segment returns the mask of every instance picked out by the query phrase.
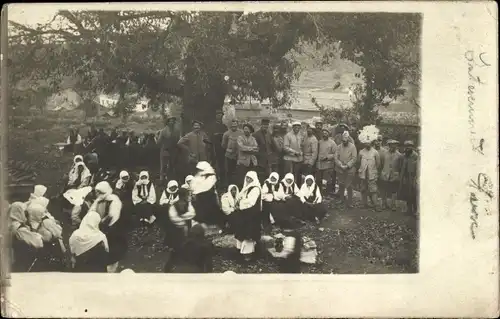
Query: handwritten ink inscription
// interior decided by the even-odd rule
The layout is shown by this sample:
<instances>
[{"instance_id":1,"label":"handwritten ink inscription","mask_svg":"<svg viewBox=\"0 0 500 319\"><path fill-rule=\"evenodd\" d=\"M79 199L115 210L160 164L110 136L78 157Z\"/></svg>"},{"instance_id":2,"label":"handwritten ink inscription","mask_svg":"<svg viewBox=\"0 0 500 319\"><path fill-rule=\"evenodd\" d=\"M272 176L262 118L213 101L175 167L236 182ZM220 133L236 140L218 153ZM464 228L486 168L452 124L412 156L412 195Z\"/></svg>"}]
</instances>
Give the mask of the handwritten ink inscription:
<instances>
[{"instance_id":1,"label":"handwritten ink inscription","mask_svg":"<svg viewBox=\"0 0 500 319\"><path fill-rule=\"evenodd\" d=\"M478 74L480 74L480 69L491 65L486 62L486 53L482 52L478 54L471 50L466 51L464 56L467 62L468 74L467 100L468 108L468 119L470 135L470 141L473 151L478 153L484 156L483 149L485 140L482 138L477 139L475 114L477 101L477 92L479 87L487 84L485 83Z\"/></svg>"},{"instance_id":2,"label":"handwritten ink inscription","mask_svg":"<svg viewBox=\"0 0 500 319\"><path fill-rule=\"evenodd\" d=\"M488 209L490 201L494 198L493 189L493 183L487 175L483 173L479 173L476 180L472 179L470 180L469 184L472 190L469 194L469 201L471 206L470 217L471 221L470 228L471 236L474 240L476 237L476 231L479 225L479 208L478 208L481 203L480 198L484 198L483 206L486 213L489 214L489 209Z\"/></svg>"},{"instance_id":3,"label":"handwritten ink inscription","mask_svg":"<svg viewBox=\"0 0 500 319\"><path fill-rule=\"evenodd\" d=\"M482 52L478 53L472 50L467 50L464 55L467 65L468 78L467 93L468 120L471 146L474 153L484 156L485 139L477 133L476 109L480 104L478 97L478 93L482 87L487 85L485 81L481 78L483 69L492 66L486 60L487 52ZM490 215L489 209L490 203L494 197L493 188L493 184L489 177L484 173L479 173L476 178L469 181L470 193L469 191L470 214L470 231L472 239L476 239L479 226L480 211Z\"/></svg>"}]
</instances>

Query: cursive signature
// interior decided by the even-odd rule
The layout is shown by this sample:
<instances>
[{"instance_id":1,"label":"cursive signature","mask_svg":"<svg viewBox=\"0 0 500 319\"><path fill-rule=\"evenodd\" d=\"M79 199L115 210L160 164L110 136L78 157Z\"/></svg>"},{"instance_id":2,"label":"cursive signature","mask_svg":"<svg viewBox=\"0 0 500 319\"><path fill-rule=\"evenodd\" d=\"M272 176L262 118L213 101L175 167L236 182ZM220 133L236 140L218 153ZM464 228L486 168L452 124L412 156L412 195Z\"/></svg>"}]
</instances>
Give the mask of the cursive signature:
<instances>
[{"instance_id":1,"label":"cursive signature","mask_svg":"<svg viewBox=\"0 0 500 319\"><path fill-rule=\"evenodd\" d=\"M465 52L464 56L467 62L468 74L467 99L468 109L468 119L470 135L470 140L473 151L477 152L484 156L483 149L484 139L477 140L476 136L475 112L476 102L476 92L479 86L487 84L479 77L477 69L479 68L488 67L491 65L486 62L486 52L482 52L477 55L472 49Z\"/></svg>"},{"instance_id":2,"label":"cursive signature","mask_svg":"<svg viewBox=\"0 0 500 319\"><path fill-rule=\"evenodd\" d=\"M470 226L470 230L472 239L476 239L476 231L479 225L478 221L479 217L478 210L478 205L479 201L478 194L481 193L487 196L489 202L489 200L493 199L493 183L487 175L483 173L479 173L476 180L471 179L469 183L470 187L473 189L469 194L469 202L471 206L470 217L471 222Z\"/></svg>"}]
</instances>

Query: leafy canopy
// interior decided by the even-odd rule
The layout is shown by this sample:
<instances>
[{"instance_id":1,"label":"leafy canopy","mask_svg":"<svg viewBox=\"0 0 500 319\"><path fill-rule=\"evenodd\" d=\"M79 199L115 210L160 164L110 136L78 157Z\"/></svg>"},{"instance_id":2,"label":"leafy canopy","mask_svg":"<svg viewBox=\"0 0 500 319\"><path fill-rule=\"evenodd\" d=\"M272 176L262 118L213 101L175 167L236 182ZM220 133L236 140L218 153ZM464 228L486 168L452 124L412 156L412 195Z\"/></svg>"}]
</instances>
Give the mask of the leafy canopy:
<instances>
[{"instance_id":1,"label":"leafy canopy","mask_svg":"<svg viewBox=\"0 0 500 319\"><path fill-rule=\"evenodd\" d=\"M203 102L203 97L215 90L223 98L211 108L221 108L224 96L239 102L249 97L262 101L268 99L275 108L292 103L291 84L298 78L301 70L295 57L301 50L301 45L306 42L340 51L342 58L350 60L364 68L361 76L366 83L360 109L383 105L386 100L402 94L401 83L406 74L418 67L418 43L420 31L419 16L408 14L372 13L308 13L262 12L246 14L242 12L130 11L62 11L58 12L51 23L29 27L11 21L9 58L11 62L11 86L23 81L42 82L54 92L63 86L68 76L76 79L74 89L86 99L92 99L97 93L118 93L122 101L126 95L145 96L151 99L151 105L158 107L172 99L186 101L194 96ZM117 103L118 113L125 116L131 112L126 103ZM327 50L326 59L332 56Z\"/></svg>"}]
</instances>

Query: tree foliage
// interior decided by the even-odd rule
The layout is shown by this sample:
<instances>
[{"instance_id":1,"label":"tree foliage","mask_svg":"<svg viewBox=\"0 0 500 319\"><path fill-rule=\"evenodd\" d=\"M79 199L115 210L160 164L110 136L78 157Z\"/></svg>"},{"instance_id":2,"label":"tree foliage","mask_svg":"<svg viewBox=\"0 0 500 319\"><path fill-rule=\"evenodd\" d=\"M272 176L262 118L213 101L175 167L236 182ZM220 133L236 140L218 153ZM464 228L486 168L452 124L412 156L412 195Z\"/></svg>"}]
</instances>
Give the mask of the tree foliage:
<instances>
[{"instance_id":1,"label":"tree foliage","mask_svg":"<svg viewBox=\"0 0 500 319\"><path fill-rule=\"evenodd\" d=\"M419 34L419 21L404 15L391 14L307 13L263 12L246 14L242 12L132 11L70 11L60 10L51 23L29 27L11 21L9 56L11 62L10 83L15 86L19 81L44 81L54 92L61 88L66 77L70 76L76 79L75 90L86 100L92 100L100 92L119 94L121 98L114 111L125 118L131 111L130 103L125 100L125 93L148 97L152 106L158 108L175 99L182 101L186 119L199 118L208 121L214 119L215 110L222 109L225 98L240 101L249 98L260 101L269 100L275 108L290 105L293 99L291 94L292 84L301 73L295 55L300 52L302 42L316 43L319 47L340 43L341 56L362 66L366 85L360 110L384 104L387 97L391 98L401 94L401 83L407 68L413 67L404 57L408 45L416 45L414 34Z\"/></svg>"},{"instance_id":2,"label":"tree foliage","mask_svg":"<svg viewBox=\"0 0 500 319\"><path fill-rule=\"evenodd\" d=\"M331 46L335 43L331 50L339 50L341 58L352 61L362 68L362 72L355 75L363 80L363 85L358 85L353 89L355 97L354 106L359 114L362 123L368 123L378 120L378 108L387 106L392 100L406 93L402 86L404 79L419 87L420 80L420 52L421 14L378 13L374 14L360 13L343 13L329 14L316 14L311 18L319 35L315 40L319 46ZM323 59L327 60L332 56L332 52L327 52Z\"/></svg>"}]
</instances>

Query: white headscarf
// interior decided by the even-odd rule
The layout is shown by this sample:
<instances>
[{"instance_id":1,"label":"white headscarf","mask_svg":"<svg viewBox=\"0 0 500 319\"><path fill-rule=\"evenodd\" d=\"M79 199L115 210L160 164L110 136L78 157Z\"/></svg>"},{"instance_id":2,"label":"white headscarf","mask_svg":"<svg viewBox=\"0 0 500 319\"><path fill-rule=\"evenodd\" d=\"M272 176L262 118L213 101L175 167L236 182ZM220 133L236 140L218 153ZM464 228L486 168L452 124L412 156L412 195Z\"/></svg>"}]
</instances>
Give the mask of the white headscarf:
<instances>
[{"instance_id":1,"label":"white headscarf","mask_svg":"<svg viewBox=\"0 0 500 319\"><path fill-rule=\"evenodd\" d=\"M178 192L179 190L179 186L177 181L176 180L172 180L168 182L165 196L166 195L170 204L174 204L175 202L179 200ZM177 187L175 191L171 191L170 188L175 186Z\"/></svg>"},{"instance_id":2,"label":"white headscarf","mask_svg":"<svg viewBox=\"0 0 500 319\"><path fill-rule=\"evenodd\" d=\"M231 214L234 211L236 202L236 198L238 197L239 191L238 187L236 185L232 184L228 186L228 188L227 192L222 195L221 200L221 207L224 213L227 215ZM233 198L233 196L231 192L232 189L236 189L236 194Z\"/></svg>"},{"instance_id":3,"label":"white headscarf","mask_svg":"<svg viewBox=\"0 0 500 319\"><path fill-rule=\"evenodd\" d=\"M272 172L269 176L268 180L271 185L277 185L275 184L279 183L279 174L276 172ZM277 180L274 182L272 182L271 179L273 177Z\"/></svg>"},{"instance_id":4,"label":"white headscarf","mask_svg":"<svg viewBox=\"0 0 500 319\"><path fill-rule=\"evenodd\" d=\"M38 198L39 197L43 197L45 194L48 188L43 185L36 185L32 194L33 195Z\"/></svg>"},{"instance_id":5,"label":"white headscarf","mask_svg":"<svg viewBox=\"0 0 500 319\"><path fill-rule=\"evenodd\" d=\"M136 183L136 185L146 185L150 182L149 177L149 172L147 171L141 171L139 175L139 179ZM144 177L146 177L146 179L141 179Z\"/></svg>"},{"instance_id":6,"label":"white headscarf","mask_svg":"<svg viewBox=\"0 0 500 319\"><path fill-rule=\"evenodd\" d=\"M90 210L85 216L82 221L78 229L75 231L73 233L69 239L69 243L71 252L77 256L81 255L94 247L101 242L104 242L105 247L109 246L108 245L106 236L99 230L99 226L101 219L100 215L96 212Z\"/></svg>"},{"instance_id":7,"label":"white headscarf","mask_svg":"<svg viewBox=\"0 0 500 319\"><path fill-rule=\"evenodd\" d=\"M48 188L43 185L36 185L34 188L34 190L32 194L31 192L28 202L28 204L33 201L39 199L43 199L42 203L43 202L47 202L47 205L44 206L47 206L48 204L48 199L44 197L45 194Z\"/></svg>"},{"instance_id":8,"label":"white headscarf","mask_svg":"<svg viewBox=\"0 0 500 319\"><path fill-rule=\"evenodd\" d=\"M196 166L197 169L201 171L205 174L215 174L215 171L213 167L208 162L204 161L200 161Z\"/></svg>"},{"instance_id":9,"label":"white headscarf","mask_svg":"<svg viewBox=\"0 0 500 319\"><path fill-rule=\"evenodd\" d=\"M100 182L95 186L95 190L101 192L102 194L97 197L97 201L106 199L107 197L113 193L113 190L107 181L103 181L101 182Z\"/></svg>"},{"instance_id":10,"label":"white headscarf","mask_svg":"<svg viewBox=\"0 0 500 319\"><path fill-rule=\"evenodd\" d=\"M82 166L83 168L82 174L81 175L81 179L82 181L87 178L91 176L90 170L89 170L83 162L79 162L74 164L69 174L69 184L73 184L76 180L78 176L78 167Z\"/></svg>"},{"instance_id":11,"label":"white headscarf","mask_svg":"<svg viewBox=\"0 0 500 319\"><path fill-rule=\"evenodd\" d=\"M70 189L63 194L63 197L70 203L75 206L81 206L84 202L84 200L88 194L92 191L92 187L91 186L87 186L79 189Z\"/></svg>"},{"instance_id":12,"label":"white headscarf","mask_svg":"<svg viewBox=\"0 0 500 319\"><path fill-rule=\"evenodd\" d=\"M46 208L39 204L35 203L31 203L27 208L27 212L29 217L30 224L33 229L37 229L37 231L42 237L45 242L48 242L52 240L52 238L62 238L62 228L53 218L45 219L47 211Z\"/></svg>"},{"instance_id":13,"label":"white headscarf","mask_svg":"<svg viewBox=\"0 0 500 319\"><path fill-rule=\"evenodd\" d=\"M178 191L179 186L177 181L176 180L172 180L168 182L166 191L170 194L176 194ZM175 186L176 188L176 190L175 191L171 191L170 189Z\"/></svg>"},{"instance_id":14,"label":"white headscarf","mask_svg":"<svg viewBox=\"0 0 500 319\"><path fill-rule=\"evenodd\" d=\"M192 175L187 175L185 179L185 183L189 185L189 181L190 182L193 180L194 176Z\"/></svg>"},{"instance_id":15,"label":"white headscarf","mask_svg":"<svg viewBox=\"0 0 500 319\"><path fill-rule=\"evenodd\" d=\"M128 176L130 179L130 176L128 172L126 171L121 171L119 176L119 180L116 183L115 188L118 189L123 189L121 188L125 185L125 181L124 183L123 178Z\"/></svg>"},{"instance_id":16,"label":"white headscarf","mask_svg":"<svg viewBox=\"0 0 500 319\"><path fill-rule=\"evenodd\" d=\"M202 161L197 164L196 168L199 170L192 180L191 185L191 189L193 194L197 194L202 193L208 191L213 188L217 180L214 169L207 161Z\"/></svg>"},{"instance_id":17,"label":"white headscarf","mask_svg":"<svg viewBox=\"0 0 500 319\"><path fill-rule=\"evenodd\" d=\"M76 155L73 160L73 163L74 165L77 164L77 160L80 160L80 162L83 162L84 158L83 160L83 156L79 155Z\"/></svg>"},{"instance_id":18,"label":"white headscarf","mask_svg":"<svg viewBox=\"0 0 500 319\"><path fill-rule=\"evenodd\" d=\"M314 177L311 175L307 175L305 178L304 182L301 187L300 189L300 193L304 198L308 198L313 195L316 195L312 193L314 190L316 185ZM312 182L311 186L307 186L307 180L312 180Z\"/></svg>"},{"instance_id":19,"label":"white headscarf","mask_svg":"<svg viewBox=\"0 0 500 319\"><path fill-rule=\"evenodd\" d=\"M245 176L245 180L242 188L237 197L238 198L242 198L244 195L245 197L247 192L251 187L255 187L259 188L260 191L261 187L261 186L258 179L257 173L254 171L249 171ZM247 181L247 177L249 177L253 180L249 183Z\"/></svg>"},{"instance_id":20,"label":"white headscarf","mask_svg":"<svg viewBox=\"0 0 500 319\"><path fill-rule=\"evenodd\" d=\"M287 173L283 179L282 180L283 184L287 187L291 187L295 180L295 178L293 174L291 173ZM290 184L285 180L290 179L292 180L292 184L291 182Z\"/></svg>"}]
</instances>

